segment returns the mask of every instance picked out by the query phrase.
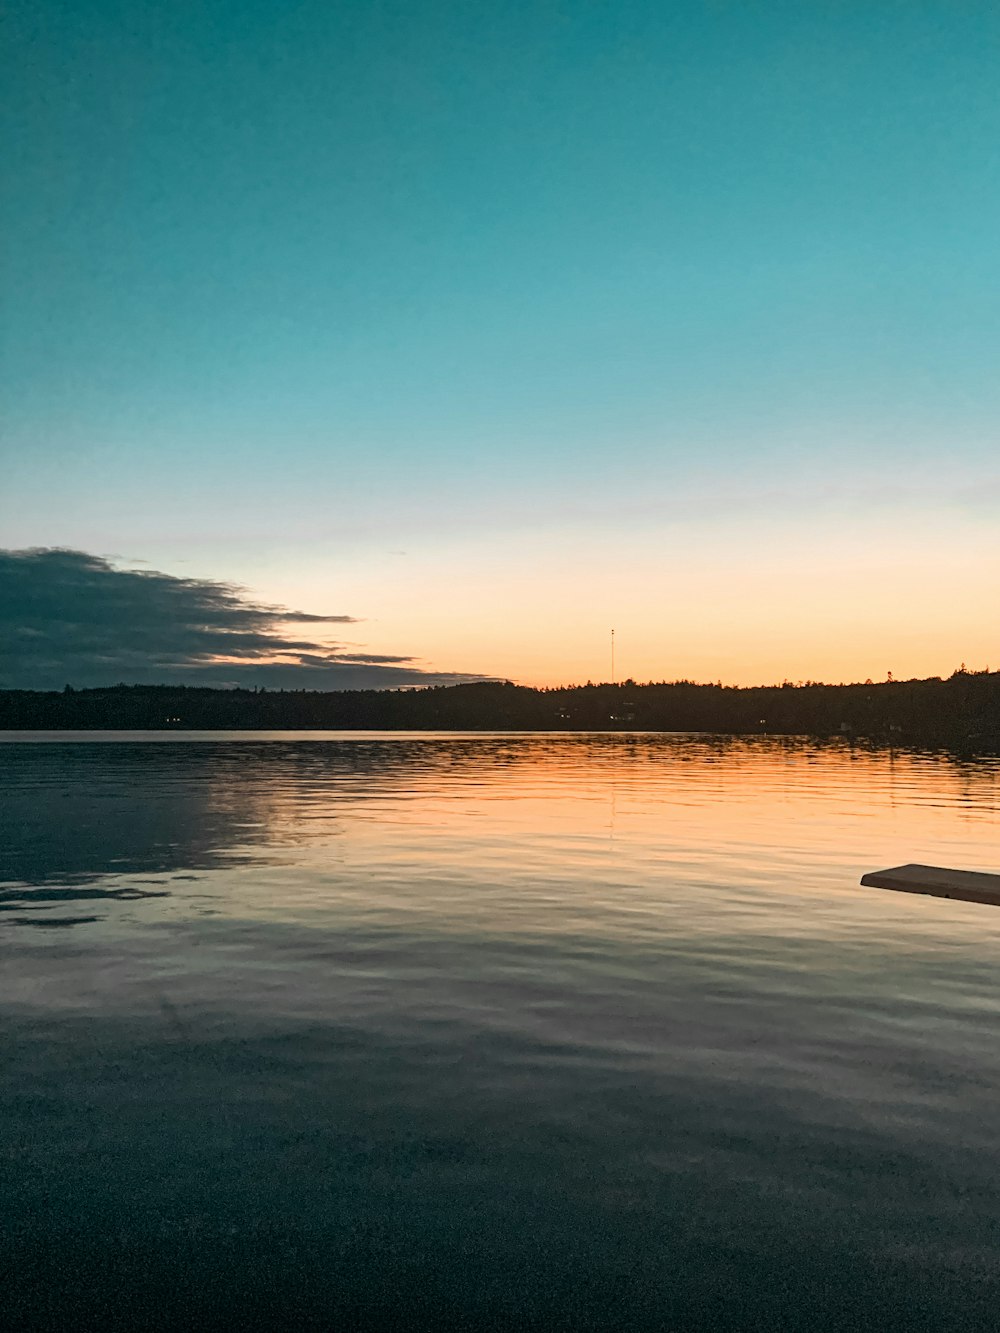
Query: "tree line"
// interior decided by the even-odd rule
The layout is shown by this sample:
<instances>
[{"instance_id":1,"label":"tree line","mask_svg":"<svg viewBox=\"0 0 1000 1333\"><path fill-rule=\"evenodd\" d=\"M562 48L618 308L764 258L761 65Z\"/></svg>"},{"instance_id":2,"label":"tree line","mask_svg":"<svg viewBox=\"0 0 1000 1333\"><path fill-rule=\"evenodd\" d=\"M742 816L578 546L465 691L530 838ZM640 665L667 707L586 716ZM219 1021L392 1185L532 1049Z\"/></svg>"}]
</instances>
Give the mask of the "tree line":
<instances>
[{"instance_id":1,"label":"tree line","mask_svg":"<svg viewBox=\"0 0 1000 1333\"><path fill-rule=\"evenodd\" d=\"M1000 672L960 670L950 677L835 685L807 682L748 688L682 681L639 684L633 681L541 689L499 681L410 689L330 692L131 685L56 691L0 690L0 729L298 729L610 730L701 731L728 734L842 735L903 744L952 747L1000 752Z\"/></svg>"}]
</instances>

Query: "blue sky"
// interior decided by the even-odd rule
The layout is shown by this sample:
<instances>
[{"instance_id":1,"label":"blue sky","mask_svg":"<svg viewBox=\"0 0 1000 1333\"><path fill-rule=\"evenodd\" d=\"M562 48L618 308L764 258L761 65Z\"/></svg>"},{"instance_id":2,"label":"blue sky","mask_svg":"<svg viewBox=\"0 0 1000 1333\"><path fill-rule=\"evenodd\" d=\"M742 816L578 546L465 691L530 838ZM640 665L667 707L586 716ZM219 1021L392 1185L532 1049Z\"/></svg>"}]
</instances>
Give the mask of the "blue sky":
<instances>
[{"instance_id":1,"label":"blue sky","mask_svg":"<svg viewBox=\"0 0 1000 1333\"><path fill-rule=\"evenodd\" d=\"M554 681L579 675L636 588L623 639L642 640L637 675L871 675L895 642L903 646L895 675L947 669L989 647L970 595L965 620L930 600L924 561L988 595L998 497L1000 177L1000 10L991 4L338 3L136 6L13 0L8 21L4 184L3 546L69 546L194 577L242 581L270 601L361 618L370 650L415 654L432 667ZM800 632L809 589L794 584L800 567L821 583L855 567L854 582L827 600L830 623ZM727 635L744 609L725 589L748 570L768 589L758 622ZM870 670L842 644L884 627L884 651ZM713 631L684 610L693 578L719 610ZM765 644L807 644L806 655L782 668ZM676 597L669 635L642 612ZM894 592L867 603L877 569ZM906 628L919 613L927 633L906 648ZM461 580L476 568L480 594Z\"/></svg>"}]
</instances>

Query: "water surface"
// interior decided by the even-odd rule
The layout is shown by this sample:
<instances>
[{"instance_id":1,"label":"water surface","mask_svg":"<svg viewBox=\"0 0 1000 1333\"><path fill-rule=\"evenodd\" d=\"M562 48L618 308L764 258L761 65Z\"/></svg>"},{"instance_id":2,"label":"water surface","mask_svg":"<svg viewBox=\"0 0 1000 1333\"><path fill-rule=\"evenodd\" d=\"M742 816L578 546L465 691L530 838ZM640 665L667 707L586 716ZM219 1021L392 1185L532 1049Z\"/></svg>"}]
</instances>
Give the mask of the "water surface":
<instances>
[{"instance_id":1,"label":"water surface","mask_svg":"<svg viewBox=\"0 0 1000 1333\"><path fill-rule=\"evenodd\" d=\"M1000 1306L1000 909L860 889L861 872L906 861L998 869L998 764L775 740L636 735L113 734L0 739L0 1010L3 1038L0 1240L9 1326L435 1329L990 1329Z\"/></svg>"}]
</instances>

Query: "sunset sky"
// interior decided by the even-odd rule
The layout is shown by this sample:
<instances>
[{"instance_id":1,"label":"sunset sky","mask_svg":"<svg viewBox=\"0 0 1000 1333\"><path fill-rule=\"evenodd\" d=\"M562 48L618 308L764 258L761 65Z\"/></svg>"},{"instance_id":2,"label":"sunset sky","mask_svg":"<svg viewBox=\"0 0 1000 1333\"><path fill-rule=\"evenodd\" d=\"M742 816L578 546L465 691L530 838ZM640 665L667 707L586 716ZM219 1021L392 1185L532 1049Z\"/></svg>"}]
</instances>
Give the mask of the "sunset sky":
<instances>
[{"instance_id":1,"label":"sunset sky","mask_svg":"<svg viewBox=\"0 0 1000 1333\"><path fill-rule=\"evenodd\" d=\"M465 672L546 685L609 677L609 629L616 628L618 676L757 682L948 674L959 664L1000 667L995 621L1000 503L1000 6L988 3L506 0L505 4L356 2L119 4L106 0L11 0L5 25L3 235L1 547L70 549L109 561L85 566L96 585L117 570L161 571L191 587L237 583L261 606L336 619L308 624L307 647L337 645L323 684L395 683L382 672L398 658L441 679ZM40 612L9 595L7 636L37 637ZM3 565L10 590L33 562Z\"/></svg>"}]
</instances>

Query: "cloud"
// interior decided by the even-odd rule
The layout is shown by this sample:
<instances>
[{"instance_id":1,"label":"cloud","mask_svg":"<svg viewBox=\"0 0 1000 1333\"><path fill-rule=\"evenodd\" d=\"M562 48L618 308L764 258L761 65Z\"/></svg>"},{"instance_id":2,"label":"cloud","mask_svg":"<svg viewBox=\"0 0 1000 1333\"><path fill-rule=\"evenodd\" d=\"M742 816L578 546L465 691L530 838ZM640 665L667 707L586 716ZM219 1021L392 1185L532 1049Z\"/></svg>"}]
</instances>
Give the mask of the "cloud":
<instances>
[{"instance_id":1,"label":"cloud","mask_svg":"<svg viewBox=\"0 0 1000 1333\"><path fill-rule=\"evenodd\" d=\"M357 623L353 616L316 614L256 602L239 586L202 579L182 578L156 571L121 569L102 557L70 549L38 548L0 551L0 687L54 689L68 683L80 687L126 683L170 683L324 689L382 688L459 682L474 677L425 671L410 655L365 654L356 647L321 641L314 627Z\"/></svg>"}]
</instances>

